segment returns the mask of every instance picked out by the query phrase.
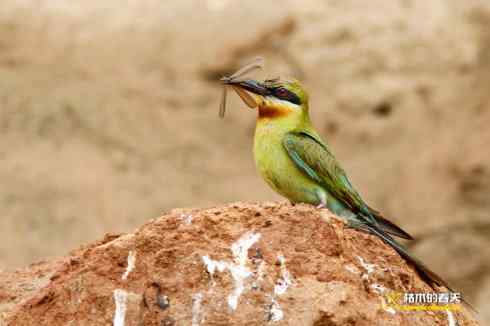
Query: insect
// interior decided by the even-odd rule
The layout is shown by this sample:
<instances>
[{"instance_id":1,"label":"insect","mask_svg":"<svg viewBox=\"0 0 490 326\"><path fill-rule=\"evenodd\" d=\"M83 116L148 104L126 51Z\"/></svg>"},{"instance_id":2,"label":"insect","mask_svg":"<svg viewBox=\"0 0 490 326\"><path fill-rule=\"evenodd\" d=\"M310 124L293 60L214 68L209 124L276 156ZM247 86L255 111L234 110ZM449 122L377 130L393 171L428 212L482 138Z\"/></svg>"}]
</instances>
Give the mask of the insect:
<instances>
[{"instance_id":1,"label":"insect","mask_svg":"<svg viewBox=\"0 0 490 326\"><path fill-rule=\"evenodd\" d=\"M244 66L238 70L230 76L223 76L220 80L224 85L220 104L219 111L219 117L224 119L226 109L227 93L227 84L231 82L235 82L240 80L239 78L252 71L258 69L262 69L264 64L264 59L261 57L257 57L248 64ZM241 97L248 106L253 107L255 106L255 103L246 92L235 89L240 97Z\"/></svg>"}]
</instances>

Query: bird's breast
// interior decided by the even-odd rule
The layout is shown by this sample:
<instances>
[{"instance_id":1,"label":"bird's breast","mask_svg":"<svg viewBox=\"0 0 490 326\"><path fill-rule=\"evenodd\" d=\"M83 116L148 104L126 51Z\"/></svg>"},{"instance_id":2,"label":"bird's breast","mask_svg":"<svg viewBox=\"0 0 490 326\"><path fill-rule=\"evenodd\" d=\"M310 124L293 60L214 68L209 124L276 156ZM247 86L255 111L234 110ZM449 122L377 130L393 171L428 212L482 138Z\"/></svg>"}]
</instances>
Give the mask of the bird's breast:
<instances>
[{"instance_id":1,"label":"bird's breast","mask_svg":"<svg viewBox=\"0 0 490 326\"><path fill-rule=\"evenodd\" d=\"M290 158L282 143L285 135L290 130L274 123L260 122L257 123L254 141L254 154L256 166L260 174L272 189L290 200L294 202L302 202L317 203L318 199L316 191L319 186L301 172Z\"/></svg>"}]
</instances>

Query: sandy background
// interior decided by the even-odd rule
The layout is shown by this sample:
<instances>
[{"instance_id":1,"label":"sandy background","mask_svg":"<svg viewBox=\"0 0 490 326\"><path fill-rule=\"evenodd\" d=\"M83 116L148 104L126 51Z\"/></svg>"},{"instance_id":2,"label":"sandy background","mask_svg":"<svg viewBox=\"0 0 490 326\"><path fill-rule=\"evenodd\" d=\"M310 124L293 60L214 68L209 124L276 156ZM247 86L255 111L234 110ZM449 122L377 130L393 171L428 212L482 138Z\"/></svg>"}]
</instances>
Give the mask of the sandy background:
<instances>
[{"instance_id":1,"label":"sandy background","mask_svg":"<svg viewBox=\"0 0 490 326\"><path fill-rule=\"evenodd\" d=\"M143 1L123 3L119 1L1 0L0 23L0 268L11 269L45 258L60 255L107 232L128 231L174 207L202 207L233 201L279 199L256 174L251 152L255 114L231 95L226 120L217 119L220 88L216 80L259 54L267 58L267 67L260 77L294 76L302 80L310 92L312 113L315 123L366 200L420 239L411 248L465 294L480 310L483 318L490 319L490 218L490 4L486 1L401 0L397 1L284 1L280 2L211 0L205 1Z\"/></svg>"}]
</instances>

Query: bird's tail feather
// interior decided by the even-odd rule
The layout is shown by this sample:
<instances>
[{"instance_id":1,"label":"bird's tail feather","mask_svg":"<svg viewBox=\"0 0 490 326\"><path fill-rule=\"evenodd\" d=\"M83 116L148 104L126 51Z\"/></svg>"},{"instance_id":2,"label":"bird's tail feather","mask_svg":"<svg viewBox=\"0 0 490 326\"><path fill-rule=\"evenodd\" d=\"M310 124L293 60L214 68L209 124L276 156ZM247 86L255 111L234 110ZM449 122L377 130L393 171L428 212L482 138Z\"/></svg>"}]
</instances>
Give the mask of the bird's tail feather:
<instances>
[{"instance_id":1,"label":"bird's tail feather","mask_svg":"<svg viewBox=\"0 0 490 326\"><path fill-rule=\"evenodd\" d=\"M449 291L454 292L453 288L444 280L437 274L430 269L423 263L417 258L408 252L406 248L405 248L388 234L382 230L375 226L365 225L366 229L373 234L377 236L394 249L407 261L413 265L422 278L428 282L431 287L435 290L437 290L436 286L442 286L446 287ZM465 301L463 297L462 301L472 310L476 312L475 308Z\"/></svg>"},{"instance_id":2,"label":"bird's tail feather","mask_svg":"<svg viewBox=\"0 0 490 326\"><path fill-rule=\"evenodd\" d=\"M374 218L380 228L384 231L394 236L409 240L413 240L413 237L408 233L392 222L385 218L377 211L368 206L368 208L367 206L369 212Z\"/></svg>"},{"instance_id":3,"label":"bird's tail feather","mask_svg":"<svg viewBox=\"0 0 490 326\"><path fill-rule=\"evenodd\" d=\"M444 286L451 291L452 290L448 283L435 273L433 272L427 267L418 259L412 255L399 243L389 235L375 227L367 226L368 230L380 238L394 249L405 259L412 264L425 280L428 281L431 286L435 285L440 286Z\"/></svg>"}]
</instances>

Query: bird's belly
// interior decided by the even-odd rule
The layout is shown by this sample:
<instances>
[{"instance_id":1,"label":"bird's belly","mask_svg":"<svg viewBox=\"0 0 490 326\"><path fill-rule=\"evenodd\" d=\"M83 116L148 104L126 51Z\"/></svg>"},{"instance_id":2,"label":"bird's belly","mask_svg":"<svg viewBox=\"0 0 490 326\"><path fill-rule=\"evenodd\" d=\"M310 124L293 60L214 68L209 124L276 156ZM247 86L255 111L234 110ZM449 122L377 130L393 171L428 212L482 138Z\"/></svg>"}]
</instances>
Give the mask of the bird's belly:
<instances>
[{"instance_id":1,"label":"bird's belly","mask_svg":"<svg viewBox=\"0 0 490 326\"><path fill-rule=\"evenodd\" d=\"M271 132L267 133L262 130L257 130L255 135L254 154L256 166L264 180L268 183L270 187L283 196L294 202L304 202L316 205L320 203L318 192L323 191L319 185L300 171L289 157L282 144L282 136Z\"/></svg>"}]
</instances>

